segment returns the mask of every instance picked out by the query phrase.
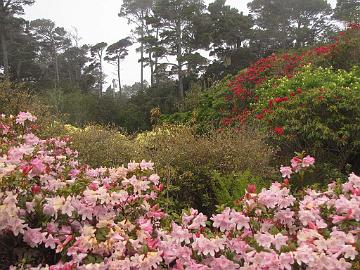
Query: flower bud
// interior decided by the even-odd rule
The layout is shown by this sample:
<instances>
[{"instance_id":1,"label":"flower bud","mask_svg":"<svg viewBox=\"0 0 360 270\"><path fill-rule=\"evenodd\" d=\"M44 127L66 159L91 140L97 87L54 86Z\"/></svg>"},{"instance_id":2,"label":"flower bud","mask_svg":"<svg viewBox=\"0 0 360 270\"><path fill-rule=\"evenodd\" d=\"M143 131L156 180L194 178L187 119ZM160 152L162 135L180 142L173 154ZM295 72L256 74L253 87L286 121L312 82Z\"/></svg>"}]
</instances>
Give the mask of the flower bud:
<instances>
[{"instance_id":1,"label":"flower bud","mask_svg":"<svg viewBox=\"0 0 360 270\"><path fill-rule=\"evenodd\" d=\"M256 185L254 184L249 184L247 187L247 192L250 193L256 193Z\"/></svg>"},{"instance_id":2,"label":"flower bud","mask_svg":"<svg viewBox=\"0 0 360 270\"><path fill-rule=\"evenodd\" d=\"M37 194L41 192L41 187L38 185L36 184L31 187L31 191L33 194Z\"/></svg>"}]
</instances>

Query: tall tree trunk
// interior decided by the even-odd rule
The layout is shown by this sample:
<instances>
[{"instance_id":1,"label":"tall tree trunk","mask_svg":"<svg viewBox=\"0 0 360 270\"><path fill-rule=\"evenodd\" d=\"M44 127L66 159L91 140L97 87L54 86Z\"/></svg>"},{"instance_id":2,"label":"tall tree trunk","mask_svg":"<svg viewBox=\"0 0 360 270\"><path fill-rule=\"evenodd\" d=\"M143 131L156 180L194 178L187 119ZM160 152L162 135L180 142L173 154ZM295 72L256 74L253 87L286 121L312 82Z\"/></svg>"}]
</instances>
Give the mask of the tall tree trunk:
<instances>
[{"instance_id":1,"label":"tall tree trunk","mask_svg":"<svg viewBox=\"0 0 360 270\"><path fill-rule=\"evenodd\" d=\"M120 66L121 68L120 64L121 66L120 62L120 58L118 55L117 59L118 61L117 65L118 63L118 69L117 67L118 71L118 75L119 91L119 95L121 98L122 92L121 79Z\"/></svg>"},{"instance_id":2,"label":"tall tree trunk","mask_svg":"<svg viewBox=\"0 0 360 270\"><path fill-rule=\"evenodd\" d=\"M182 22L178 21L176 26L177 36L177 51L178 79L178 85L179 95L182 102L184 99L184 91L183 80L182 67L183 63L182 58L182 34L181 23Z\"/></svg>"},{"instance_id":3,"label":"tall tree trunk","mask_svg":"<svg viewBox=\"0 0 360 270\"><path fill-rule=\"evenodd\" d=\"M295 36L296 40L296 43L295 43L298 49L299 48L302 46L300 40L300 33L301 27L301 23L298 19L297 24L297 31Z\"/></svg>"},{"instance_id":4,"label":"tall tree trunk","mask_svg":"<svg viewBox=\"0 0 360 270\"><path fill-rule=\"evenodd\" d=\"M0 0L0 31L1 47L3 58L4 71L5 77L9 77L9 69L8 50L8 46L7 41L5 35L5 18L6 14L5 10L6 8L4 2L4 0Z\"/></svg>"},{"instance_id":5,"label":"tall tree trunk","mask_svg":"<svg viewBox=\"0 0 360 270\"><path fill-rule=\"evenodd\" d=\"M60 85L59 84L60 79L59 74L59 66L57 53L55 52L55 64L56 80L56 86Z\"/></svg>"},{"instance_id":6,"label":"tall tree trunk","mask_svg":"<svg viewBox=\"0 0 360 270\"><path fill-rule=\"evenodd\" d=\"M1 40L1 45L2 49L3 59L4 71L5 77L9 77L9 66L8 55L7 42L5 38L4 29L4 27L2 27L0 36Z\"/></svg>"},{"instance_id":7,"label":"tall tree trunk","mask_svg":"<svg viewBox=\"0 0 360 270\"><path fill-rule=\"evenodd\" d=\"M81 68L78 66L76 66L75 69L75 81L78 82L80 80Z\"/></svg>"},{"instance_id":8,"label":"tall tree trunk","mask_svg":"<svg viewBox=\"0 0 360 270\"><path fill-rule=\"evenodd\" d=\"M19 61L16 68L16 75L17 81L20 81L20 77L21 73L22 62L20 61Z\"/></svg>"},{"instance_id":9,"label":"tall tree trunk","mask_svg":"<svg viewBox=\"0 0 360 270\"><path fill-rule=\"evenodd\" d=\"M144 54L144 40L143 42L144 36L144 26L145 28L144 19L144 13L145 12L141 11L141 50L141 61L141 89L143 92L144 88Z\"/></svg>"},{"instance_id":10,"label":"tall tree trunk","mask_svg":"<svg viewBox=\"0 0 360 270\"><path fill-rule=\"evenodd\" d=\"M155 84L157 84L159 80L158 77L158 58L157 53L155 57L154 68L154 80ZM158 46L159 36L159 29L157 26L156 33L156 43Z\"/></svg>"},{"instance_id":11,"label":"tall tree trunk","mask_svg":"<svg viewBox=\"0 0 360 270\"><path fill-rule=\"evenodd\" d=\"M149 60L150 64L151 80L151 85L155 84L154 83L154 64L152 59L152 55L150 51L149 54Z\"/></svg>"},{"instance_id":12,"label":"tall tree trunk","mask_svg":"<svg viewBox=\"0 0 360 270\"><path fill-rule=\"evenodd\" d=\"M100 56L100 77L99 92L99 96L102 96L103 90L103 72L102 57L102 53Z\"/></svg>"}]
</instances>

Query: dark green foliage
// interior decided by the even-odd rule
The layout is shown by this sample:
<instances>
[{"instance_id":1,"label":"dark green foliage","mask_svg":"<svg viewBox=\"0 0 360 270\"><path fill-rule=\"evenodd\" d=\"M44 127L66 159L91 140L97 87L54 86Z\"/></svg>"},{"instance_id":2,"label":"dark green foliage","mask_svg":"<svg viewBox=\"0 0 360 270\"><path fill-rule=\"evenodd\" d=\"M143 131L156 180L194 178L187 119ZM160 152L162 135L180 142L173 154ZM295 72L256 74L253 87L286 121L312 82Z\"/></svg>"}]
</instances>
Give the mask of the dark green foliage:
<instances>
[{"instance_id":1,"label":"dark green foliage","mask_svg":"<svg viewBox=\"0 0 360 270\"><path fill-rule=\"evenodd\" d=\"M56 264L60 258L60 254L58 254L54 251L56 250L50 251L42 245L34 249L30 249L26 244L25 246L23 241L20 237L16 237L10 234L2 234L0 237L0 263L1 261L0 270L6 270L21 258L27 257L27 262L35 265L39 265L45 261L49 263Z\"/></svg>"},{"instance_id":2,"label":"dark green foliage","mask_svg":"<svg viewBox=\"0 0 360 270\"><path fill-rule=\"evenodd\" d=\"M351 70L353 66L360 66L360 29L356 27L352 28L354 29L350 29L342 33L343 37L339 40L339 44L336 50L333 50L326 60L328 61L326 64L336 69L340 69Z\"/></svg>"},{"instance_id":3,"label":"dark green foliage","mask_svg":"<svg viewBox=\"0 0 360 270\"><path fill-rule=\"evenodd\" d=\"M255 24L259 27L255 32L255 37L253 40L253 46L258 46L259 50L262 55L267 55L280 49L288 49L294 47L299 47L312 45L319 41L323 40L331 27L330 22L330 18L332 11L330 4L325 0L304 0L300 1L296 0L276 0L272 1L264 0L253 0L248 5L250 12L255 17Z\"/></svg>"},{"instance_id":4,"label":"dark green foliage","mask_svg":"<svg viewBox=\"0 0 360 270\"><path fill-rule=\"evenodd\" d=\"M226 97L229 92L228 82L232 78L228 76L219 82L215 84L211 87L199 93L197 97L197 104L193 110L185 112L172 114L173 115L165 115L161 118L164 122L177 123L187 123L191 124L195 126L198 133L205 133L215 128L219 127L220 122L222 117L222 110L226 107L230 108L230 104L226 101ZM188 100L188 103L192 92L190 88L189 93L190 95L185 97L185 105Z\"/></svg>"},{"instance_id":5,"label":"dark green foliage","mask_svg":"<svg viewBox=\"0 0 360 270\"><path fill-rule=\"evenodd\" d=\"M337 0L336 9L335 7L334 14L334 18L339 20L342 21L354 23L359 23L360 21L360 1L358 0Z\"/></svg>"},{"instance_id":6,"label":"dark green foliage","mask_svg":"<svg viewBox=\"0 0 360 270\"><path fill-rule=\"evenodd\" d=\"M20 19L16 16L24 14L24 7L32 4L36 1L32 0L20 0L16 1L8 0L0 0L0 39L1 49L0 53L1 57L0 60L0 64L4 69L4 75L9 78L11 77L10 69L12 65L9 58L11 57L9 50L13 46L19 41L19 37L21 36L22 28L24 25L24 20ZM24 40L21 41L24 42Z\"/></svg>"},{"instance_id":7,"label":"dark green foliage","mask_svg":"<svg viewBox=\"0 0 360 270\"><path fill-rule=\"evenodd\" d=\"M242 195L243 197L249 184L253 184L257 186L257 191L261 191L262 188L267 188L267 183L258 176L254 176L248 171L241 172L228 175L223 175L215 170L211 176L211 184L216 200L216 205L225 205L230 207L234 206L235 201L241 199Z\"/></svg>"}]
</instances>

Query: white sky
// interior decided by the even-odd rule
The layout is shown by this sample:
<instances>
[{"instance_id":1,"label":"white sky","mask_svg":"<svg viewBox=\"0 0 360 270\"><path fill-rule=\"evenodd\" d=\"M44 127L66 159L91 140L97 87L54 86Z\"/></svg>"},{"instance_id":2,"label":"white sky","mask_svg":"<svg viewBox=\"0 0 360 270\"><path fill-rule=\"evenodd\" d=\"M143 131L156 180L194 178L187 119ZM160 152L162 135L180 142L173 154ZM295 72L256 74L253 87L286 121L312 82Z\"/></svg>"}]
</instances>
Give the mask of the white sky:
<instances>
[{"instance_id":1,"label":"white sky","mask_svg":"<svg viewBox=\"0 0 360 270\"><path fill-rule=\"evenodd\" d=\"M122 38L130 35L131 27L127 23L126 19L120 18L117 15L120 9L122 2L121 0L36 0L34 5L25 9L26 14L25 19L32 20L42 18L53 20L57 26L63 27L68 30L72 30L73 27L77 28L79 35L82 39L80 44L94 44L104 41L111 44ZM140 80L140 65L138 62L139 55L135 53L135 47L130 49L129 56L122 62L122 84L131 84ZM247 12L246 4L251 0L227 0L227 4L237 8L241 11ZM105 72L108 76L106 86L116 77L116 68L107 64L105 67ZM146 79L149 79L149 70L146 70ZM213 0L205 0L207 5ZM337 0L329 0L332 4Z\"/></svg>"}]
</instances>

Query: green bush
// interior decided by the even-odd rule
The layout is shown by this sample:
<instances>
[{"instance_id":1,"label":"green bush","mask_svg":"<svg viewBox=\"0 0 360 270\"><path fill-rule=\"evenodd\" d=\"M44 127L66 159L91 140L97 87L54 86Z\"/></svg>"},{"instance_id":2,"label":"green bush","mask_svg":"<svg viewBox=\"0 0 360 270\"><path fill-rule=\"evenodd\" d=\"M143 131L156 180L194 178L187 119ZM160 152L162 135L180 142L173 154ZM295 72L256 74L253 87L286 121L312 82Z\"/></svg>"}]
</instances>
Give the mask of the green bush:
<instances>
[{"instance_id":1,"label":"green bush","mask_svg":"<svg viewBox=\"0 0 360 270\"><path fill-rule=\"evenodd\" d=\"M202 136L196 135L195 129L187 126L168 126L157 127L154 131L142 134L137 139L138 149L142 149L141 157L155 162L160 174L168 181L169 195L177 205L175 205L176 211L189 206L198 208L207 213L211 213L215 209L215 205L222 202L217 201L212 188L211 180L214 169L224 175L231 175L238 172L248 171L255 176L268 176L273 172L271 168L270 163L273 153L272 149L264 143L262 135L253 130L244 130L240 131L232 130L226 130L222 132L214 131Z\"/></svg>"},{"instance_id":2,"label":"green bush","mask_svg":"<svg viewBox=\"0 0 360 270\"><path fill-rule=\"evenodd\" d=\"M176 113L169 115L163 115L161 119L163 123L180 124L190 124L195 127L198 134L203 134L210 131L215 128L219 127L220 122L223 116L223 111L230 110L231 106L227 101L226 98L230 91L228 85L231 76L227 76L227 77L218 82L211 87L201 92L200 93L199 86L195 85L191 91L190 91L185 99L185 109L193 109L183 112Z\"/></svg>"},{"instance_id":3,"label":"green bush","mask_svg":"<svg viewBox=\"0 0 360 270\"><path fill-rule=\"evenodd\" d=\"M72 147L78 151L80 160L94 167L99 167L104 166L109 167L120 166L128 163L135 157L135 148L130 139L118 131L110 127L106 127L98 125L91 126L88 126L82 129L66 126L67 132L72 138Z\"/></svg>"},{"instance_id":4,"label":"green bush","mask_svg":"<svg viewBox=\"0 0 360 270\"><path fill-rule=\"evenodd\" d=\"M211 176L211 185L216 199L217 205L223 205L233 207L235 202L245 195L245 192L249 184L256 185L257 191L261 191L262 188L268 187L268 183L264 182L261 177L257 176L257 177L253 176L250 171L246 170L247 171L232 174L228 175L223 175L215 170Z\"/></svg>"},{"instance_id":5,"label":"green bush","mask_svg":"<svg viewBox=\"0 0 360 270\"><path fill-rule=\"evenodd\" d=\"M326 172L326 167L332 167L343 172L348 169L348 162L355 166L358 162L360 147L360 69L355 67L350 71L326 69L320 68L314 70L310 67L306 67L303 71L298 73L292 79L286 78L269 81L257 90L259 101L254 107L259 123L269 131L271 142L275 146L280 147L283 160L287 160L292 157L294 152L299 152L303 150L317 159L317 168L325 170L322 173L323 177L313 181L325 181L324 176ZM352 170L359 170L356 166Z\"/></svg>"}]
</instances>

